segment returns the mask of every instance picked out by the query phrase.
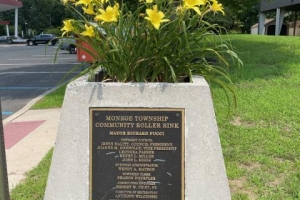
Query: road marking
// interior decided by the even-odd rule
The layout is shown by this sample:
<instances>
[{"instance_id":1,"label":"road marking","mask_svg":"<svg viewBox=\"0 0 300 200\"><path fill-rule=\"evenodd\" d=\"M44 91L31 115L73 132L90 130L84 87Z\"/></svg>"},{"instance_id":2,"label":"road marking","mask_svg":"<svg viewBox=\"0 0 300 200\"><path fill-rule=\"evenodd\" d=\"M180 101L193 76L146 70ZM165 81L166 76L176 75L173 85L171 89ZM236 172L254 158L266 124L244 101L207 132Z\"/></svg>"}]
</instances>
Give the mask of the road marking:
<instances>
[{"instance_id":1,"label":"road marking","mask_svg":"<svg viewBox=\"0 0 300 200\"><path fill-rule=\"evenodd\" d=\"M19 46L17 47L22 46L26 46L26 44L24 43L22 44L0 44L0 47L10 47Z\"/></svg>"},{"instance_id":2,"label":"road marking","mask_svg":"<svg viewBox=\"0 0 300 200\"><path fill-rule=\"evenodd\" d=\"M49 56L54 57L56 55L32 55L32 57L39 57L44 56L45 57Z\"/></svg>"},{"instance_id":3,"label":"road marking","mask_svg":"<svg viewBox=\"0 0 300 200\"><path fill-rule=\"evenodd\" d=\"M32 55L33 57L44 56L56 56L54 55Z\"/></svg>"},{"instance_id":4,"label":"road marking","mask_svg":"<svg viewBox=\"0 0 300 200\"><path fill-rule=\"evenodd\" d=\"M43 123L47 120L40 120L38 121L29 121L15 122L11 122L3 127L4 136L5 140L5 149L9 149L13 146L20 141Z\"/></svg>"},{"instance_id":5,"label":"road marking","mask_svg":"<svg viewBox=\"0 0 300 200\"><path fill-rule=\"evenodd\" d=\"M5 111L0 113L3 115L10 115L14 113L9 111Z\"/></svg>"},{"instance_id":6,"label":"road marking","mask_svg":"<svg viewBox=\"0 0 300 200\"><path fill-rule=\"evenodd\" d=\"M68 72L68 71L66 72L2 72L2 73L0 72L1 75L6 74L49 74L47 73L54 74L77 74L81 72L81 71Z\"/></svg>"},{"instance_id":7,"label":"road marking","mask_svg":"<svg viewBox=\"0 0 300 200\"><path fill-rule=\"evenodd\" d=\"M14 64L0 64L0 66L25 66L32 65L30 66L35 65L59 65L57 64L62 65L67 65L82 64L80 63L55 63L51 62L53 63L30 63Z\"/></svg>"},{"instance_id":8,"label":"road marking","mask_svg":"<svg viewBox=\"0 0 300 200\"><path fill-rule=\"evenodd\" d=\"M52 87L0 87L0 90L48 90L54 88Z\"/></svg>"},{"instance_id":9,"label":"road marking","mask_svg":"<svg viewBox=\"0 0 300 200\"><path fill-rule=\"evenodd\" d=\"M66 57L76 59L76 56L72 57L70 57L70 54L58 54L60 55L56 55L57 58ZM32 57L49 57L50 58L51 57L52 58L56 56L54 55L48 55L42 54L44 55L32 55Z\"/></svg>"},{"instance_id":10,"label":"road marking","mask_svg":"<svg viewBox=\"0 0 300 200\"><path fill-rule=\"evenodd\" d=\"M43 60L46 58L18 58L16 59L9 59L7 60L14 61L29 60ZM74 60L74 58L57 58L60 59L64 59L67 60L65 59L72 60L70 59ZM52 59L54 58L50 58L48 59Z\"/></svg>"}]
</instances>

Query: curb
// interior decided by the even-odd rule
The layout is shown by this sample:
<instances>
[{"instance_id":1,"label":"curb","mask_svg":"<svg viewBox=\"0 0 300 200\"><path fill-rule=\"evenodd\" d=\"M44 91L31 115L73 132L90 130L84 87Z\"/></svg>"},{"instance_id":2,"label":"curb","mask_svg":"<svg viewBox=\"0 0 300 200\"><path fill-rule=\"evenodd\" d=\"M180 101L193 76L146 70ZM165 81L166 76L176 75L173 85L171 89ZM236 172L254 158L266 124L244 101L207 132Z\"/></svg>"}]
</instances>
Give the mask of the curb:
<instances>
[{"instance_id":1,"label":"curb","mask_svg":"<svg viewBox=\"0 0 300 200\"><path fill-rule=\"evenodd\" d=\"M3 126L8 123L12 121L20 116L29 110L34 104L40 100L46 95L54 91L60 87L61 86L65 84L67 82L63 83L55 87L50 90L49 90L33 99L30 101L22 108L12 115L3 120Z\"/></svg>"}]
</instances>

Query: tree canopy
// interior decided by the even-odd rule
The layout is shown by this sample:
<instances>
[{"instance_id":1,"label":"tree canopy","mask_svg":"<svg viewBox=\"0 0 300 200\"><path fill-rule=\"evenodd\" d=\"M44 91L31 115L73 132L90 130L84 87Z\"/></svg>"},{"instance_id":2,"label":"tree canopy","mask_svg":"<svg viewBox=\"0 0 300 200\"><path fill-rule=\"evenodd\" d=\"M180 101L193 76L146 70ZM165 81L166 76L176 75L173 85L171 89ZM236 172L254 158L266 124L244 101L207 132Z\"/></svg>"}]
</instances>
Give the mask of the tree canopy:
<instances>
[{"instance_id":1,"label":"tree canopy","mask_svg":"<svg viewBox=\"0 0 300 200\"><path fill-rule=\"evenodd\" d=\"M244 33L250 33L251 26L256 23L258 22L258 16L260 0L233 0L235 1L229 0L219 0L223 5L225 9L231 18L227 19L230 20L234 19L234 24L231 28L241 32ZM223 17L228 18L228 15Z\"/></svg>"},{"instance_id":2,"label":"tree canopy","mask_svg":"<svg viewBox=\"0 0 300 200\"><path fill-rule=\"evenodd\" d=\"M63 19L68 18L72 18L71 12L64 7L60 0L23 0L23 7L19 9L19 22L20 30L30 29L35 31L36 35L37 34L50 28L61 28ZM237 0L233 1L231 0L219 0L220 3L222 3L225 9L225 15L220 14L212 15L211 16L210 22L218 23L223 26L229 31L233 30L243 32L250 32L250 27L258 21L258 10L259 0ZM14 10L13 10L0 13L0 19L10 21L13 25L14 21ZM125 0L133 10L135 8L139 1L137 0ZM4 25L0 33L5 31Z\"/></svg>"},{"instance_id":3,"label":"tree canopy","mask_svg":"<svg viewBox=\"0 0 300 200\"><path fill-rule=\"evenodd\" d=\"M19 16L18 23L19 21L20 30L25 30L25 23L27 29L35 30L37 34L47 29L55 27L60 27L64 18L68 16L68 12L62 4L60 0L23 0L23 7L19 9ZM4 12L0 13L0 19L7 20L14 24L14 10Z\"/></svg>"}]
</instances>

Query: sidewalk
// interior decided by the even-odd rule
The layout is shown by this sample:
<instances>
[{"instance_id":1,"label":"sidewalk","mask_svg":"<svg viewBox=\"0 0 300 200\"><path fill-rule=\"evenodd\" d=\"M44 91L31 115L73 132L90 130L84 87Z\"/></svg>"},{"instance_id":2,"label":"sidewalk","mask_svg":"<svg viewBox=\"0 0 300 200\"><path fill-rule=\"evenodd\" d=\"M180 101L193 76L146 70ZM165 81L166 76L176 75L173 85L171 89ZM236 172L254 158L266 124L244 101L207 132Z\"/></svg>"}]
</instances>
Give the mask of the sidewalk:
<instances>
[{"instance_id":1,"label":"sidewalk","mask_svg":"<svg viewBox=\"0 0 300 200\"><path fill-rule=\"evenodd\" d=\"M10 190L14 188L21 180L25 178L25 173L37 166L38 164L49 150L53 147L55 143L58 125L60 117L60 108L56 109L28 110L20 114L10 118L4 120L3 125L5 142L7 166L9 186Z\"/></svg>"}]
</instances>

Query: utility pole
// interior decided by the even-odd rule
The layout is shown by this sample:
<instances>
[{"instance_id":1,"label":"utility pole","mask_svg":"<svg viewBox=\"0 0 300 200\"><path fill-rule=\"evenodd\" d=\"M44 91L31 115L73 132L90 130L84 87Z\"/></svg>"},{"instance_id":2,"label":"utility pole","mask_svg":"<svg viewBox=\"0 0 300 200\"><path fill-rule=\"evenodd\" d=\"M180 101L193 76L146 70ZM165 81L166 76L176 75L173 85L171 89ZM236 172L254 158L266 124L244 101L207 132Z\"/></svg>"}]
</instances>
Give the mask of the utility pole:
<instances>
[{"instance_id":1,"label":"utility pole","mask_svg":"<svg viewBox=\"0 0 300 200\"><path fill-rule=\"evenodd\" d=\"M27 38L27 29L26 28L27 22L24 23L25 27L25 34L24 38Z\"/></svg>"},{"instance_id":2,"label":"utility pole","mask_svg":"<svg viewBox=\"0 0 300 200\"><path fill-rule=\"evenodd\" d=\"M45 16L49 16L50 24L50 29L52 25L51 18L51 14L50 13Z\"/></svg>"},{"instance_id":3,"label":"utility pole","mask_svg":"<svg viewBox=\"0 0 300 200\"><path fill-rule=\"evenodd\" d=\"M4 142L4 134L2 121L1 100L0 101L0 200L8 200L10 199L9 194L8 179L7 175L6 156Z\"/></svg>"}]
</instances>

